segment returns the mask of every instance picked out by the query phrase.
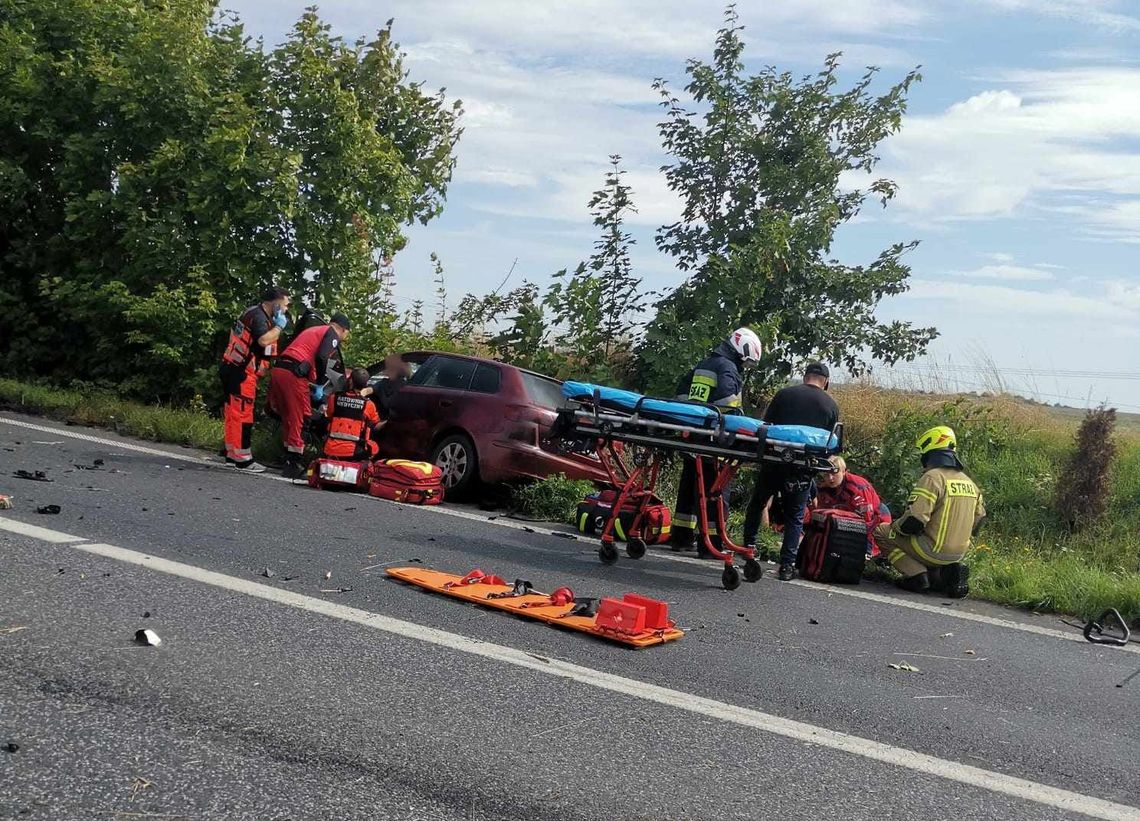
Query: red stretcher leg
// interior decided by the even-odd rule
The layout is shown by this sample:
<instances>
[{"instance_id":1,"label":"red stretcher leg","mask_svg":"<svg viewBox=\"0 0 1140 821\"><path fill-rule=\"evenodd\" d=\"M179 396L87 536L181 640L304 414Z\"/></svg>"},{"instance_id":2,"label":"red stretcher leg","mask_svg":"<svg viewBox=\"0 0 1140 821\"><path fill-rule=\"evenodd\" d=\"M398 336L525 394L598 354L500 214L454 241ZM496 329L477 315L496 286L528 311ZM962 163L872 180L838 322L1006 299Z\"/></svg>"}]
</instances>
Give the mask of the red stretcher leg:
<instances>
[{"instance_id":1,"label":"red stretcher leg","mask_svg":"<svg viewBox=\"0 0 1140 821\"><path fill-rule=\"evenodd\" d=\"M723 551L714 545L709 534L708 498L704 480L704 459L699 457L694 460L696 473L696 482L698 497L698 520L699 536L703 541L706 550L717 559L722 561L729 566L733 566L734 554L730 551ZM723 520L723 498L718 505L719 513L718 518ZM722 540L726 537L722 530L720 533Z\"/></svg>"}]
</instances>

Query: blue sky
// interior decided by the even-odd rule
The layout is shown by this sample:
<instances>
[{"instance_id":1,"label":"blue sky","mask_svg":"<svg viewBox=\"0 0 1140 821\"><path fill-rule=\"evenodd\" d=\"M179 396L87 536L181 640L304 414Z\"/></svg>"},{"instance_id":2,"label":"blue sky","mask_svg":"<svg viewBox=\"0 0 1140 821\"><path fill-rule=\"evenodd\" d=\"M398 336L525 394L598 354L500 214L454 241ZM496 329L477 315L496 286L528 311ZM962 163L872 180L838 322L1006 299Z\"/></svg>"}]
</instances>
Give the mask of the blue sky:
<instances>
[{"instance_id":1,"label":"blue sky","mask_svg":"<svg viewBox=\"0 0 1140 821\"><path fill-rule=\"evenodd\" d=\"M739 4L750 65L774 64L798 74L815 71L829 51L842 50L852 77L867 63L882 66L885 85L921 63L924 81L914 87L902 132L883 145L880 172L901 184L900 196L885 212L873 204L839 235L835 255L847 262L869 261L890 242L916 239L911 292L881 305L880 316L936 325L943 333L924 363L875 374L881 380L935 388L1003 388L1073 405L1107 401L1140 413L1140 162L1140 3L1129 0L756 0ZM363 0L330 0L319 7L320 15L348 39L373 33L391 16L414 78L463 100L467 112L446 213L428 227L410 229L410 244L396 259L398 300L404 308L416 297L432 302L429 253L441 255L453 305L465 291L485 292L498 284L518 258L509 287L526 279L538 282L588 256L594 236L586 205L591 191L599 187L611 152L623 155L637 206L635 262L648 287L675 286L682 276L653 245L654 228L675 218L679 207L656 170L663 161L655 125L661 116L650 83L659 75L681 85L686 58L708 59L723 10L717 3L664 1L426 0L380 4ZM252 33L277 44L310 0L228 0Z\"/></svg>"}]
</instances>

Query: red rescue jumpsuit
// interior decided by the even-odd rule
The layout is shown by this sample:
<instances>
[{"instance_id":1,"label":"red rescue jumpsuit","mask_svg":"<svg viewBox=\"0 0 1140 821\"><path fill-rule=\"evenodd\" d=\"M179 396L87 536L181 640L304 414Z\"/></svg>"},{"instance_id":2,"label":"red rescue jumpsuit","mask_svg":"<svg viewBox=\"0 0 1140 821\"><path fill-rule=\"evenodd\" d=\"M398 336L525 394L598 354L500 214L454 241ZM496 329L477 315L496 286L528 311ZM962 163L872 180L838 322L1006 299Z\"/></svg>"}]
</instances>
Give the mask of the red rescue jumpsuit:
<instances>
[{"instance_id":1,"label":"red rescue jumpsuit","mask_svg":"<svg viewBox=\"0 0 1140 821\"><path fill-rule=\"evenodd\" d=\"M219 370L225 398L223 409L225 450L227 459L239 464L252 461L251 436L258 379L268 372L271 359L276 355L277 343L262 347L256 342L274 327L270 318L260 303L248 308L233 325Z\"/></svg>"},{"instance_id":2,"label":"red rescue jumpsuit","mask_svg":"<svg viewBox=\"0 0 1140 821\"><path fill-rule=\"evenodd\" d=\"M270 385L267 400L270 409L280 417L283 442L288 453L299 456L305 451L302 433L304 422L311 414L310 384L325 384L329 360L336 352L339 345L339 338L331 325L317 325L304 330L288 345L275 362L270 377Z\"/></svg>"},{"instance_id":3,"label":"red rescue jumpsuit","mask_svg":"<svg viewBox=\"0 0 1140 821\"><path fill-rule=\"evenodd\" d=\"M377 408L371 400L354 391L332 395L328 400L326 414L330 420L329 431L322 453L326 458L346 460L373 459L377 455L378 445L371 437L373 430L381 421Z\"/></svg>"},{"instance_id":4,"label":"red rescue jumpsuit","mask_svg":"<svg viewBox=\"0 0 1140 821\"><path fill-rule=\"evenodd\" d=\"M867 527L868 537L868 557L878 556L880 551L874 537L874 530L881 524L891 524L891 513L882 502L877 492L868 480L851 472L847 472L842 483L836 488L818 487L816 500L813 506L820 509L836 509L851 512L863 517ZM810 520L810 509L805 516L805 523Z\"/></svg>"}]
</instances>

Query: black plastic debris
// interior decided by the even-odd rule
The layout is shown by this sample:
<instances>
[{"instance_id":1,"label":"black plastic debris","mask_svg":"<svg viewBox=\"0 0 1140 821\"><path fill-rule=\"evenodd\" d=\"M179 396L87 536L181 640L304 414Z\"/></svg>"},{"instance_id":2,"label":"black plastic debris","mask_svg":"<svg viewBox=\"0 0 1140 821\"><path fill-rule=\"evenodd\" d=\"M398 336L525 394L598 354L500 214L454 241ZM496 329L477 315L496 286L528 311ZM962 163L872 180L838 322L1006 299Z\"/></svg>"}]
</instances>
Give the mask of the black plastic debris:
<instances>
[{"instance_id":1,"label":"black plastic debris","mask_svg":"<svg viewBox=\"0 0 1140 821\"><path fill-rule=\"evenodd\" d=\"M273 570L267 566L263 570L260 575L265 578L273 578L275 574Z\"/></svg>"},{"instance_id":2,"label":"black plastic debris","mask_svg":"<svg viewBox=\"0 0 1140 821\"><path fill-rule=\"evenodd\" d=\"M151 616L151 612L149 611L144 611L143 618L150 618Z\"/></svg>"},{"instance_id":3,"label":"black plastic debris","mask_svg":"<svg viewBox=\"0 0 1140 821\"><path fill-rule=\"evenodd\" d=\"M819 623L816 619L812 618L809 619L809 624L814 625L818 625Z\"/></svg>"},{"instance_id":4,"label":"black plastic debris","mask_svg":"<svg viewBox=\"0 0 1140 821\"><path fill-rule=\"evenodd\" d=\"M14 472L15 477L33 481L48 482L52 482L53 480L47 477L46 472L42 470L30 471L21 469Z\"/></svg>"},{"instance_id":5,"label":"black plastic debris","mask_svg":"<svg viewBox=\"0 0 1140 821\"><path fill-rule=\"evenodd\" d=\"M37 507L36 511L38 514L53 515L59 514L61 511L61 506L54 504L50 504Z\"/></svg>"},{"instance_id":6,"label":"black plastic debris","mask_svg":"<svg viewBox=\"0 0 1140 821\"><path fill-rule=\"evenodd\" d=\"M9 742L4 745L5 752L10 753L15 753L19 751L20 747L19 745L13 742Z\"/></svg>"}]
</instances>

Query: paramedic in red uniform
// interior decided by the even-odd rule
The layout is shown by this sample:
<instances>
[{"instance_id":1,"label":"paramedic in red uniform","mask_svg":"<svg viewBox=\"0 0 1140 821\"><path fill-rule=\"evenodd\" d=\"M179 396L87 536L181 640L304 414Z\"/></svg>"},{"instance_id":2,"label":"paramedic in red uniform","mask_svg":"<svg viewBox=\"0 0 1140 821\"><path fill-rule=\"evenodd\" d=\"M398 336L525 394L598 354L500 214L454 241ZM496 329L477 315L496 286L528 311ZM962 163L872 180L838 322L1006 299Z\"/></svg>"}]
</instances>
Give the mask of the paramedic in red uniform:
<instances>
[{"instance_id":1,"label":"paramedic in red uniform","mask_svg":"<svg viewBox=\"0 0 1140 821\"><path fill-rule=\"evenodd\" d=\"M358 368L351 372L349 390L331 395L327 399L328 434L323 447L323 456L332 459L352 461L376 458L378 445L373 438L384 423L381 418L373 401L369 397L373 391L368 385L371 376L366 369Z\"/></svg>"},{"instance_id":2,"label":"paramedic in red uniform","mask_svg":"<svg viewBox=\"0 0 1140 821\"><path fill-rule=\"evenodd\" d=\"M842 456L835 455L829 459L833 469L816 477L817 494L812 507L816 509L835 509L854 513L862 517L866 523L868 536L867 559L873 558L880 553L873 534L874 529L881 524L890 524L892 520L889 510L882 502L877 492L868 480L848 471L846 463ZM809 511L805 524L810 515Z\"/></svg>"},{"instance_id":3,"label":"paramedic in red uniform","mask_svg":"<svg viewBox=\"0 0 1140 821\"><path fill-rule=\"evenodd\" d=\"M236 468L253 473L263 473L266 468L253 460L250 446L258 379L268 372L271 358L276 355L278 340L288 320L286 314L290 301L289 293L281 287L272 287L263 293L262 301L246 309L232 327L219 369L219 373L225 397L223 409L225 454L226 462Z\"/></svg>"},{"instance_id":4,"label":"paramedic in red uniform","mask_svg":"<svg viewBox=\"0 0 1140 821\"><path fill-rule=\"evenodd\" d=\"M321 401L328 379L329 360L336 357L340 345L349 334L350 322L345 315L338 313L332 315L329 324L310 327L298 334L277 359L271 373L268 401L269 408L281 419L282 438L286 451L286 463L282 474L287 478L301 478L306 468L302 463L304 444L302 432L305 421L312 413L312 400Z\"/></svg>"}]
</instances>

